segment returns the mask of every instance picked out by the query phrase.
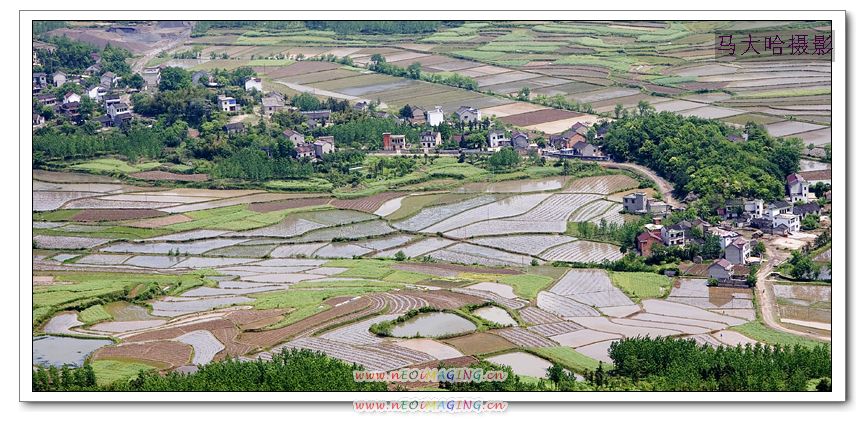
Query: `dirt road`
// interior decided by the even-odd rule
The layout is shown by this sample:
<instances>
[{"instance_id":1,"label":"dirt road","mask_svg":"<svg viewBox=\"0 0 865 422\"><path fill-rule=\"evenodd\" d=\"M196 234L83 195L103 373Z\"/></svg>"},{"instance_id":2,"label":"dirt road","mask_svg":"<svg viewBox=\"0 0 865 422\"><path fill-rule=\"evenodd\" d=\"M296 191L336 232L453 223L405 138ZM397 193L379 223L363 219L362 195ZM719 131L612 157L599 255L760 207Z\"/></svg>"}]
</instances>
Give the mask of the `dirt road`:
<instances>
[{"instance_id":1,"label":"dirt road","mask_svg":"<svg viewBox=\"0 0 865 422\"><path fill-rule=\"evenodd\" d=\"M644 166L632 163L604 162L600 162L600 165L607 168L620 169L628 169L641 174L650 179L659 186L665 202L675 208L681 207L684 205L672 195L674 189L671 183L657 174L652 170Z\"/></svg>"},{"instance_id":2,"label":"dirt road","mask_svg":"<svg viewBox=\"0 0 865 422\"><path fill-rule=\"evenodd\" d=\"M184 29L182 33L177 37L160 41L154 44L152 49L149 50L137 59L135 59L130 67L132 72L140 74L143 70L147 63L157 56L161 52L169 50L183 43L189 39L192 29L193 28L189 27Z\"/></svg>"},{"instance_id":3,"label":"dirt road","mask_svg":"<svg viewBox=\"0 0 865 422\"><path fill-rule=\"evenodd\" d=\"M772 280L769 275L773 272L775 266L785 261L789 254L779 250L772 246L767 245L766 258L763 264L757 273L757 280L755 288L763 322L767 326L775 330L809 338L814 340L831 341L830 337L823 336L813 333L794 330L781 325L777 320L777 309Z\"/></svg>"}]
</instances>

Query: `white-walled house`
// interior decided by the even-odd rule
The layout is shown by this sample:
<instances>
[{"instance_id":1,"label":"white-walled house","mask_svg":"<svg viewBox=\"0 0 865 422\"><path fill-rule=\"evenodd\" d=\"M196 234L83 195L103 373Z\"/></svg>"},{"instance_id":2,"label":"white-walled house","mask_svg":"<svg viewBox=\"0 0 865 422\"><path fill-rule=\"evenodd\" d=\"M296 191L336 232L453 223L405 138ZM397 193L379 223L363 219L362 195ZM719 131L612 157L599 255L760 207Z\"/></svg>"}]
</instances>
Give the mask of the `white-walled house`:
<instances>
[{"instance_id":1,"label":"white-walled house","mask_svg":"<svg viewBox=\"0 0 865 422\"><path fill-rule=\"evenodd\" d=\"M254 78L250 78L245 81L245 90L247 91L251 91L254 89L260 91L258 92L263 92L263 87L261 78L257 78L253 77Z\"/></svg>"},{"instance_id":2,"label":"white-walled house","mask_svg":"<svg viewBox=\"0 0 865 422\"><path fill-rule=\"evenodd\" d=\"M427 112L427 123L431 126L437 126L444 122L444 113L441 106L437 106L432 110Z\"/></svg>"},{"instance_id":3,"label":"white-walled house","mask_svg":"<svg viewBox=\"0 0 865 422\"><path fill-rule=\"evenodd\" d=\"M787 176L787 189L791 202L808 201L809 185L801 175L797 173L794 173Z\"/></svg>"},{"instance_id":4,"label":"white-walled house","mask_svg":"<svg viewBox=\"0 0 865 422\"><path fill-rule=\"evenodd\" d=\"M80 102L81 101L81 97L80 95L70 91L64 95L63 102L63 104L74 103Z\"/></svg>"}]
</instances>

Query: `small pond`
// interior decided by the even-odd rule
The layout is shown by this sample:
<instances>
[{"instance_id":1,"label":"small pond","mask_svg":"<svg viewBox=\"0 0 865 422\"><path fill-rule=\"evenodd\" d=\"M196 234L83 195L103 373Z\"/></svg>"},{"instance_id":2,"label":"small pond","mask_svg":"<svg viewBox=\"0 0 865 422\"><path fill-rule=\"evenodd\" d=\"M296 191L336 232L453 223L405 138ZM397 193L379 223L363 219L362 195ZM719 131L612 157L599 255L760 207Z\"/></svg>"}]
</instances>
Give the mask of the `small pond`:
<instances>
[{"instance_id":1,"label":"small pond","mask_svg":"<svg viewBox=\"0 0 865 422\"><path fill-rule=\"evenodd\" d=\"M39 336L33 338L33 364L56 366L70 365L79 366L83 365L86 358L90 354L101 347L113 344L112 341L105 339L85 339L69 337L49 336Z\"/></svg>"},{"instance_id":2,"label":"small pond","mask_svg":"<svg viewBox=\"0 0 865 422\"><path fill-rule=\"evenodd\" d=\"M518 325L517 323L510 315L507 311L499 307L493 306L486 306L475 310L471 313L486 320L505 326L513 326Z\"/></svg>"},{"instance_id":3,"label":"small pond","mask_svg":"<svg viewBox=\"0 0 865 422\"><path fill-rule=\"evenodd\" d=\"M443 312L434 312L430 313L423 313L410 320L393 327L391 334L398 337L413 337L417 335L424 337L438 337L463 333L474 331L476 327L471 321L454 314Z\"/></svg>"}]
</instances>

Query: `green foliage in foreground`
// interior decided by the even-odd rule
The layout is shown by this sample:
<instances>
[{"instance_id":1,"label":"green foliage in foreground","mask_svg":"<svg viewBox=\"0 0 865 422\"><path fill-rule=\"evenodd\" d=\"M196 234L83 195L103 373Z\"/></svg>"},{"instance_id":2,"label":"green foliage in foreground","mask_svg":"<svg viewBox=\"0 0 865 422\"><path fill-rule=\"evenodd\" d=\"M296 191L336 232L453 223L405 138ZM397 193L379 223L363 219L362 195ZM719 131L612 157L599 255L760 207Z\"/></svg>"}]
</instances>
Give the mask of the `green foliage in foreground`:
<instances>
[{"instance_id":1,"label":"green foliage in foreground","mask_svg":"<svg viewBox=\"0 0 865 422\"><path fill-rule=\"evenodd\" d=\"M355 383L352 371L363 369L357 365L351 365L320 353L302 350L284 350L273 355L273 360L244 362L233 360L222 361L200 366L198 371L192 374L182 374L174 372L164 375L153 372L142 372L130 381L120 380L106 386L99 386L92 367L86 365L81 368L39 368L33 372L34 386L35 391L386 391L385 383L369 382Z\"/></svg>"},{"instance_id":2,"label":"green foliage in foreground","mask_svg":"<svg viewBox=\"0 0 865 422\"><path fill-rule=\"evenodd\" d=\"M831 355L828 345L822 345L812 348L801 346L772 346L764 345L714 348L709 345L700 346L693 340L667 338L632 338L614 342L609 353L615 365L615 374L633 381L646 381L654 391L807 391L809 380L831 376Z\"/></svg>"},{"instance_id":3,"label":"green foliage in foreground","mask_svg":"<svg viewBox=\"0 0 865 422\"><path fill-rule=\"evenodd\" d=\"M109 320L113 318L104 308L101 304L97 304L99 305L94 305L84 310L79 313L78 319L86 324L92 324L100 321Z\"/></svg>"}]
</instances>

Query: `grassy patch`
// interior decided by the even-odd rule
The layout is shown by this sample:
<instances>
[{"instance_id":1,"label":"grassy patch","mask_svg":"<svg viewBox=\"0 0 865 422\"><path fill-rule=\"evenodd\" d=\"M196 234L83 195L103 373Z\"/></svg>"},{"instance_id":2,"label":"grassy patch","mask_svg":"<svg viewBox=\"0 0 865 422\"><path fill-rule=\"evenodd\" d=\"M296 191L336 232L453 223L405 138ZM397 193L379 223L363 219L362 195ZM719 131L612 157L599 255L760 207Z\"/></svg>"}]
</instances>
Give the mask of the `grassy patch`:
<instances>
[{"instance_id":1,"label":"grassy patch","mask_svg":"<svg viewBox=\"0 0 865 422\"><path fill-rule=\"evenodd\" d=\"M823 87L818 88L783 89L781 89L758 92L744 94L733 97L733 99L764 99L790 97L795 97L821 95L826 95L831 94L831 88Z\"/></svg>"},{"instance_id":2,"label":"grassy patch","mask_svg":"<svg viewBox=\"0 0 865 422\"><path fill-rule=\"evenodd\" d=\"M333 184L324 179L314 178L309 179L297 180L273 180L263 183L265 187L272 189L287 191L318 192L328 192L333 189Z\"/></svg>"},{"instance_id":3,"label":"grassy patch","mask_svg":"<svg viewBox=\"0 0 865 422\"><path fill-rule=\"evenodd\" d=\"M33 212L33 221L69 221L82 210L76 209L59 209L54 211L42 212Z\"/></svg>"},{"instance_id":4,"label":"grassy patch","mask_svg":"<svg viewBox=\"0 0 865 422\"><path fill-rule=\"evenodd\" d=\"M33 322L35 327L55 313L66 310L84 311L91 307L105 303L124 300L133 302L147 300L167 290L178 293L183 286L190 288L204 283L203 276L196 274L170 275L154 274L65 272L53 274L56 281L68 283L33 287ZM98 311L94 310L93 315L98 317Z\"/></svg>"},{"instance_id":5,"label":"grassy patch","mask_svg":"<svg viewBox=\"0 0 865 422\"><path fill-rule=\"evenodd\" d=\"M537 296L538 292L549 286L554 280L549 277L541 275L525 274L518 275L510 275L504 276L499 279L499 282L512 286L515 294L529 300L533 299Z\"/></svg>"},{"instance_id":6,"label":"grassy patch","mask_svg":"<svg viewBox=\"0 0 865 422\"><path fill-rule=\"evenodd\" d=\"M638 299L659 298L665 297L670 291L672 284L672 280L668 277L659 274L644 272L610 272L610 277L614 285L619 288L630 297Z\"/></svg>"},{"instance_id":7,"label":"grassy patch","mask_svg":"<svg viewBox=\"0 0 865 422\"><path fill-rule=\"evenodd\" d=\"M100 158L77 164L71 166L72 169L85 171L95 173L132 173L142 171L152 170L161 166L161 163L155 162L148 162L137 164L132 164L118 159L110 158Z\"/></svg>"},{"instance_id":8,"label":"grassy patch","mask_svg":"<svg viewBox=\"0 0 865 422\"><path fill-rule=\"evenodd\" d=\"M98 360L91 363L96 377L97 384L101 386L111 384L117 381L127 381L137 376L142 371L158 370L156 367L142 363L129 361L109 360Z\"/></svg>"},{"instance_id":9,"label":"grassy patch","mask_svg":"<svg viewBox=\"0 0 865 422\"><path fill-rule=\"evenodd\" d=\"M731 327L730 329L762 343L773 345L801 345L809 347L813 347L822 343L811 339L787 333L774 330L766 326L761 322L756 320L740 325Z\"/></svg>"},{"instance_id":10,"label":"grassy patch","mask_svg":"<svg viewBox=\"0 0 865 422\"><path fill-rule=\"evenodd\" d=\"M579 371L583 369L594 370L598 368L599 361L579 353L570 347L560 346L552 346L554 347L531 348L530 351L535 354L573 371ZM607 364L603 364L605 369L612 369L613 365Z\"/></svg>"},{"instance_id":11,"label":"grassy patch","mask_svg":"<svg viewBox=\"0 0 865 422\"><path fill-rule=\"evenodd\" d=\"M92 324L98 322L112 319L112 317L104 308L101 304L97 304L99 305L94 305L84 310L79 313L78 319L86 324Z\"/></svg>"}]
</instances>

